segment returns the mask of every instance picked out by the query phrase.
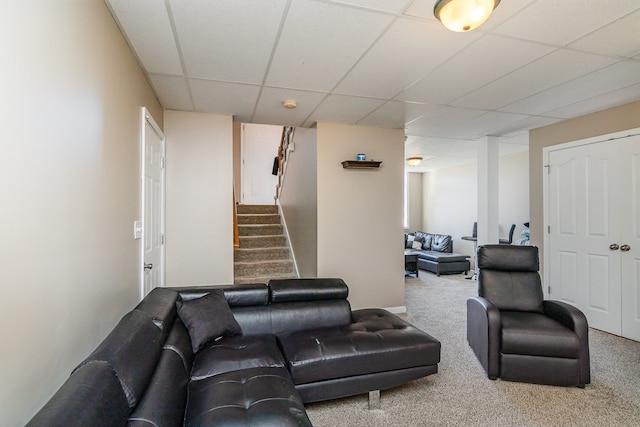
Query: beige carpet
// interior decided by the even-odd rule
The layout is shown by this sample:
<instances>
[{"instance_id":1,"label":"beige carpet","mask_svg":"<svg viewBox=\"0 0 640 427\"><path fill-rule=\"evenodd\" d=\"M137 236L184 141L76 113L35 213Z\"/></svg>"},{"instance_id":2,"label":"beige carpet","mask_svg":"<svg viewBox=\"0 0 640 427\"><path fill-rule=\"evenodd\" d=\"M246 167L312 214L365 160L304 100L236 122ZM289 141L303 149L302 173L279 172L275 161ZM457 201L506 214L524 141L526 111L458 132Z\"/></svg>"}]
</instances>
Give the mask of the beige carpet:
<instances>
[{"instance_id":1,"label":"beige carpet","mask_svg":"<svg viewBox=\"0 0 640 427\"><path fill-rule=\"evenodd\" d=\"M369 410L366 395L307 405L308 415L315 427L332 426L558 426L640 426L640 343L594 330L590 330L591 372L592 383L584 389L546 386L489 380L466 342L466 298L477 294L477 282L464 279L464 275L438 276L421 271L420 278L406 278L406 292L407 320L440 340L442 344L442 359L436 374L381 393L381 407L377 410Z\"/></svg>"}]
</instances>

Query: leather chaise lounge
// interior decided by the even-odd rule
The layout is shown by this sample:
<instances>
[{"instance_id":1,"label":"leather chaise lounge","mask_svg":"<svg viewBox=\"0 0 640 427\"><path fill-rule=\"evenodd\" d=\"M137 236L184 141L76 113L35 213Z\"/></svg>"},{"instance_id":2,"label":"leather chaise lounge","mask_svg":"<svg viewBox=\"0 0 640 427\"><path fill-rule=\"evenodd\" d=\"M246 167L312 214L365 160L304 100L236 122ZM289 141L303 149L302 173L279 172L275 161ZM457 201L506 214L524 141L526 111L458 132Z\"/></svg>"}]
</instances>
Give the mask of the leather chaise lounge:
<instances>
[{"instance_id":1,"label":"leather chaise lounge","mask_svg":"<svg viewBox=\"0 0 640 427\"><path fill-rule=\"evenodd\" d=\"M69 378L28 424L28 426L203 426L311 426L303 404L386 389L435 373L440 359L440 344L436 339L383 309L350 310L347 285L341 279L291 279L271 281L268 286L263 284L213 287L157 288L127 314L97 348L73 371Z\"/></svg>"},{"instance_id":2,"label":"leather chaise lounge","mask_svg":"<svg viewBox=\"0 0 640 427\"><path fill-rule=\"evenodd\" d=\"M434 273L438 276L442 274L455 274L462 273L467 274L470 268L470 263L469 256L453 252L453 245L451 236L417 231L413 233L405 234L405 255L417 255L417 268ZM414 247L412 243L416 241L420 242L419 247Z\"/></svg>"}]
</instances>

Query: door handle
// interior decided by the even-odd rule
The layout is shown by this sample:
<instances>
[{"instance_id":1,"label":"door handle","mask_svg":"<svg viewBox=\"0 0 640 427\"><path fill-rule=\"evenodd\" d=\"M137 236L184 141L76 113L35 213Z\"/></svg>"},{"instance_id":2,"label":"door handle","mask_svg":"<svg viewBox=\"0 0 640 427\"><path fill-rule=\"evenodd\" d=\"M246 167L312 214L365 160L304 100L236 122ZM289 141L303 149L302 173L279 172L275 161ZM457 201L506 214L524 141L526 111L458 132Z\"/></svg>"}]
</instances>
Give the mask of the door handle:
<instances>
[{"instance_id":1,"label":"door handle","mask_svg":"<svg viewBox=\"0 0 640 427\"><path fill-rule=\"evenodd\" d=\"M631 249L629 245L623 244L625 245L620 246L620 250L624 252L626 252L630 250Z\"/></svg>"},{"instance_id":2,"label":"door handle","mask_svg":"<svg viewBox=\"0 0 640 427\"><path fill-rule=\"evenodd\" d=\"M609 249L614 251L619 249L620 248L618 244L614 243L609 246Z\"/></svg>"},{"instance_id":3,"label":"door handle","mask_svg":"<svg viewBox=\"0 0 640 427\"><path fill-rule=\"evenodd\" d=\"M144 269L147 270L151 270L153 268L153 264L151 263L144 263Z\"/></svg>"}]
</instances>

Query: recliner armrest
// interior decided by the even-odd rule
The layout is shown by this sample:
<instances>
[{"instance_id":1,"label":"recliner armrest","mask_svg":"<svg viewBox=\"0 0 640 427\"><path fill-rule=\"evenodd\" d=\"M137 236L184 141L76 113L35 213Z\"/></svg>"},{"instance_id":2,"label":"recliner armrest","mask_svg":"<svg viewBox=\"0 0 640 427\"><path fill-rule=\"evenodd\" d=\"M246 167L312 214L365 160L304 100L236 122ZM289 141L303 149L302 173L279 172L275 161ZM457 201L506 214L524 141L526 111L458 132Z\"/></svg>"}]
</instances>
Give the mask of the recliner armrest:
<instances>
[{"instance_id":1,"label":"recliner armrest","mask_svg":"<svg viewBox=\"0 0 640 427\"><path fill-rule=\"evenodd\" d=\"M472 297L467 300L467 339L471 347L487 373L489 378L494 379L499 378L500 368L500 330L501 322L499 310L487 299L482 297Z\"/></svg>"},{"instance_id":2,"label":"recliner armrest","mask_svg":"<svg viewBox=\"0 0 640 427\"><path fill-rule=\"evenodd\" d=\"M571 305L560 301L550 300L544 300L543 303L544 314L562 324L576 333L579 339L581 352L580 361L580 384L582 385L590 383L590 377L588 329L588 323L586 317L582 311Z\"/></svg>"}]
</instances>

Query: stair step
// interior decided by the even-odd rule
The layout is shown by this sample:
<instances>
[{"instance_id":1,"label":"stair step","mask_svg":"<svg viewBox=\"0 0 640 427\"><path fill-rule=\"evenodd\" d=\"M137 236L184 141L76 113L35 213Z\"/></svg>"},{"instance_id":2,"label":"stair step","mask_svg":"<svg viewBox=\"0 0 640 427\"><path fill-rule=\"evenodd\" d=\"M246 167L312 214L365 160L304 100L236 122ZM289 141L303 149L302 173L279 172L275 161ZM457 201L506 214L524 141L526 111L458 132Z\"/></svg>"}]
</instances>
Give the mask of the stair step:
<instances>
[{"instance_id":1,"label":"stair step","mask_svg":"<svg viewBox=\"0 0 640 427\"><path fill-rule=\"evenodd\" d=\"M280 224L281 222L279 214L238 214L238 225L251 224Z\"/></svg>"},{"instance_id":2,"label":"stair step","mask_svg":"<svg viewBox=\"0 0 640 427\"><path fill-rule=\"evenodd\" d=\"M270 260L272 261L249 262L234 262L234 277L250 277L263 276L277 274L293 274L294 268L292 260Z\"/></svg>"},{"instance_id":3,"label":"stair step","mask_svg":"<svg viewBox=\"0 0 640 427\"><path fill-rule=\"evenodd\" d=\"M269 281L273 279L286 279L297 278L296 274L289 274L279 275L275 274L277 275L273 275L250 277L236 277L234 280L234 284L246 284L261 283L268 284Z\"/></svg>"},{"instance_id":4,"label":"stair step","mask_svg":"<svg viewBox=\"0 0 640 427\"><path fill-rule=\"evenodd\" d=\"M280 224L246 224L244 225L239 225L238 230L239 236L264 236L266 235L271 236L282 235L284 232L284 227Z\"/></svg>"},{"instance_id":5,"label":"stair step","mask_svg":"<svg viewBox=\"0 0 640 427\"><path fill-rule=\"evenodd\" d=\"M237 214L278 214L278 205L237 205Z\"/></svg>"},{"instance_id":6,"label":"stair step","mask_svg":"<svg viewBox=\"0 0 640 427\"><path fill-rule=\"evenodd\" d=\"M289 247L283 246L284 247L260 248L236 248L234 252L234 262L254 262L272 260L287 260L291 258Z\"/></svg>"},{"instance_id":7,"label":"stair step","mask_svg":"<svg viewBox=\"0 0 640 427\"><path fill-rule=\"evenodd\" d=\"M274 236L239 236L240 248L258 248L277 247L281 247L286 245L286 239L284 235L278 235Z\"/></svg>"}]
</instances>

